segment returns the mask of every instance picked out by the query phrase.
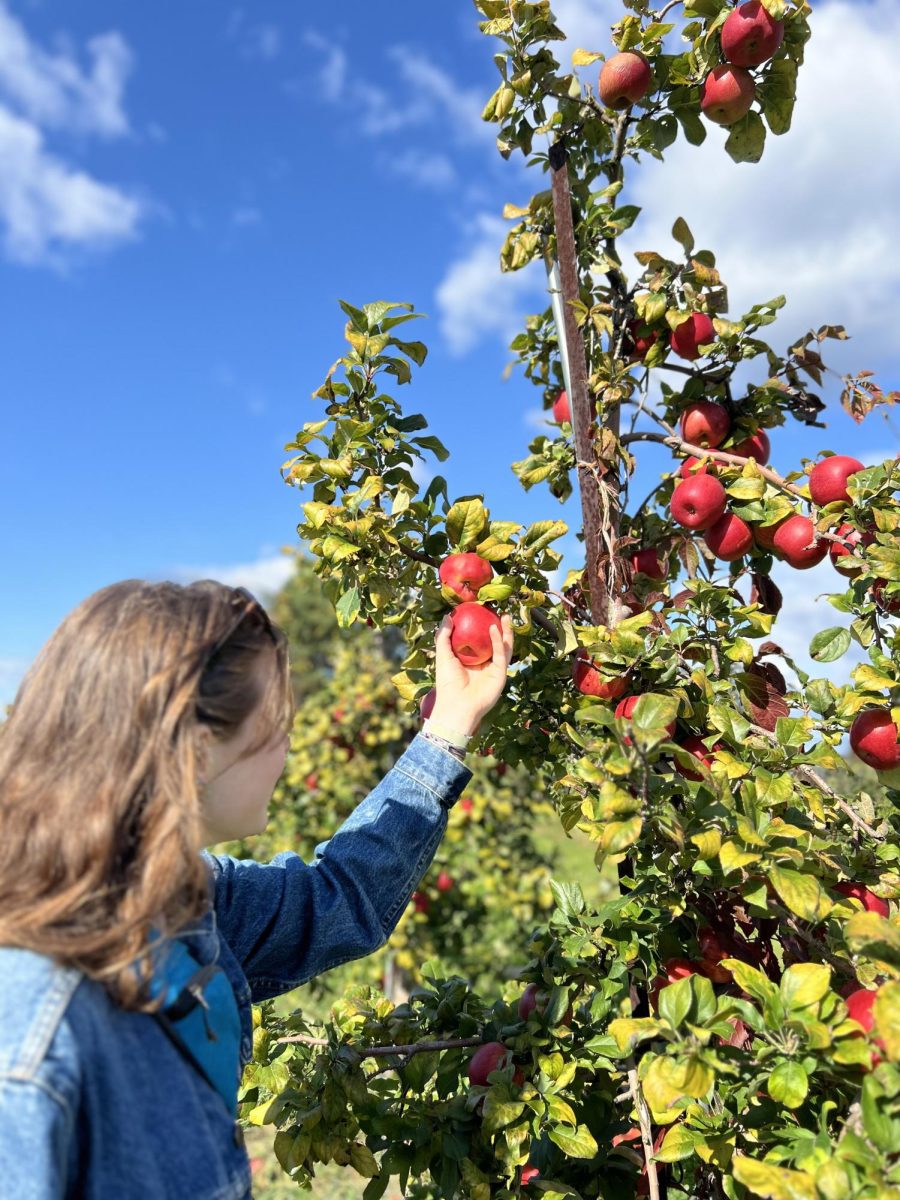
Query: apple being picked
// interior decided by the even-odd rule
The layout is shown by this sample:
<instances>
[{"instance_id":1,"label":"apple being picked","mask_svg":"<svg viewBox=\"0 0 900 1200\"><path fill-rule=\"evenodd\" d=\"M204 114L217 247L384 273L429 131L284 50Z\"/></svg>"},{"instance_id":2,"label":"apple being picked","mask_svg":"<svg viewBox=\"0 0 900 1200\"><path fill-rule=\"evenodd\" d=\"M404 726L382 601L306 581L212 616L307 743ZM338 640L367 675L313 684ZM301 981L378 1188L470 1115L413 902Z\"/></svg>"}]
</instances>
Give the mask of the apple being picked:
<instances>
[{"instance_id":1,"label":"apple being picked","mask_svg":"<svg viewBox=\"0 0 900 1200\"><path fill-rule=\"evenodd\" d=\"M604 64L599 75L598 88L600 97L604 105L619 110L624 109L645 97L651 89L653 82L652 69L644 56L634 51L627 51L613 54Z\"/></svg>"},{"instance_id":2,"label":"apple being picked","mask_svg":"<svg viewBox=\"0 0 900 1200\"><path fill-rule=\"evenodd\" d=\"M476 553L455 553L445 558L439 568L439 577L441 584L457 595L462 601L475 601L480 588L489 582L493 575L491 564Z\"/></svg>"},{"instance_id":3,"label":"apple being picked","mask_svg":"<svg viewBox=\"0 0 900 1200\"><path fill-rule=\"evenodd\" d=\"M715 557L724 561L734 561L749 552L753 544L753 535L749 526L739 517L728 511L703 533L706 544Z\"/></svg>"},{"instance_id":4,"label":"apple being picked","mask_svg":"<svg viewBox=\"0 0 900 1200\"><path fill-rule=\"evenodd\" d=\"M726 126L733 125L747 114L756 98L756 89L753 77L747 70L737 66L723 65L714 68L706 78L701 89L701 110L711 122Z\"/></svg>"},{"instance_id":5,"label":"apple being picked","mask_svg":"<svg viewBox=\"0 0 900 1200\"><path fill-rule=\"evenodd\" d=\"M883 917L888 918L890 911L888 903L884 900L878 897L862 884L848 881L842 881L835 885L834 890L843 895L860 901L865 911L874 912Z\"/></svg>"},{"instance_id":6,"label":"apple being picked","mask_svg":"<svg viewBox=\"0 0 900 1200\"><path fill-rule=\"evenodd\" d=\"M574 659L572 672L575 685L582 694L605 699L616 699L624 694L627 689L627 680L621 676L605 676L585 650L580 650Z\"/></svg>"},{"instance_id":7,"label":"apple being picked","mask_svg":"<svg viewBox=\"0 0 900 1200\"><path fill-rule=\"evenodd\" d=\"M857 715L850 729L850 745L857 757L876 771L892 770L900 766L900 731L894 723L889 710L878 708L865 709Z\"/></svg>"},{"instance_id":8,"label":"apple being picked","mask_svg":"<svg viewBox=\"0 0 900 1200\"><path fill-rule=\"evenodd\" d=\"M706 448L716 448L724 441L730 431L731 421L727 411L722 405L707 401L699 401L689 405L681 415L681 431L683 439L688 443Z\"/></svg>"},{"instance_id":9,"label":"apple being picked","mask_svg":"<svg viewBox=\"0 0 900 1200\"><path fill-rule=\"evenodd\" d=\"M706 474L698 474L679 483L674 490L669 504L673 518L685 527L694 530L703 530L712 525L724 515L727 505L727 495L721 482L713 476Z\"/></svg>"},{"instance_id":10,"label":"apple being picked","mask_svg":"<svg viewBox=\"0 0 900 1200\"><path fill-rule=\"evenodd\" d=\"M781 46L784 36L784 22L771 16L758 0L750 0L736 7L728 16L722 27L720 36L723 56L732 65L744 68L751 68L759 66L771 59Z\"/></svg>"},{"instance_id":11,"label":"apple being picked","mask_svg":"<svg viewBox=\"0 0 900 1200\"><path fill-rule=\"evenodd\" d=\"M794 514L780 523L773 537L774 548L789 565L799 570L809 569L819 563L828 554L828 541L818 538L815 527L810 519L800 514Z\"/></svg>"},{"instance_id":12,"label":"apple being picked","mask_svg":"<svg viewBox=\"0 0 900 1200\"><path fill-rule=\"evenodd\" d=\"M847 482L850 476L864 469L864 464L852 457L843 455L833 455L823 459L812 468L809 478L809 490L814 503L821 506L840 501L849 501Z\"/></svg>"},{"instance_id":13,"label":"apple being picked","mask_svg":"<svg viewBox=\"0 0 900 1200\"><path fill-rule=\"evenodd\" d=\"M490 661L493 655L493 649L490 634L491 626L501 630L501 623L499 617L485 605L473 602L464 602L452 610L451 647L456 657L464 666L474 667Z\"/></svg>"},{"instance_id":14,"label":"apple being picked","mask_svg":"<svg viewBox=\"0 0 900 1200\"><path fill-rule=\"evenodd\" d=\"M566 391L562 389L553 404L552 409L554 420L559 423L567 422L571 423L571 410L569 400Z\"/></svg>"}]
</instances>

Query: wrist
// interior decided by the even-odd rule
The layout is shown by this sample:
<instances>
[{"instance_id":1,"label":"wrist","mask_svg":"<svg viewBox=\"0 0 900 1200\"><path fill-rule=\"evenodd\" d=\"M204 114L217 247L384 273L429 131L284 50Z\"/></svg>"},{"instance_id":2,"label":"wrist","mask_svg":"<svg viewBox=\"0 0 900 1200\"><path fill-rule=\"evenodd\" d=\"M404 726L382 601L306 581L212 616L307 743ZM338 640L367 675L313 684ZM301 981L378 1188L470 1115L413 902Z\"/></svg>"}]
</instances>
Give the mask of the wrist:
<instances>
[{"instance_id":1,"label":"wrist","mask_svg":"<svg viewBox=\"0 0 900 1200\"><path fill-rule=\"evenodd\" d=\"M460 737L466 739L470 738L478 729L480 722L480 715L464 713L457 708L444 707L437 702L429 717L429 721L436 727L451 731Z\"/></svg>"}]
</instances>

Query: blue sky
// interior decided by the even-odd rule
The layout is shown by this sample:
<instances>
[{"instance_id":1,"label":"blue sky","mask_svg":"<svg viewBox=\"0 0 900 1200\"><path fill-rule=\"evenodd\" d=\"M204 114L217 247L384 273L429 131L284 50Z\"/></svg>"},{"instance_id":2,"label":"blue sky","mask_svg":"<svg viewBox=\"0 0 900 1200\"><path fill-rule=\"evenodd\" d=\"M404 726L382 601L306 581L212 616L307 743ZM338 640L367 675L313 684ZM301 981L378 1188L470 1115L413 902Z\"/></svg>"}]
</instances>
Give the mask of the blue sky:
<instances>
[{"instance_id":1,"label":"blue sky","mask_svg":"<svg viewBox=\"0 0 900 1200\"><path fill-rule=\"evenodd\" d=\"M524 201L543 181L499 157L479 113L496 80L492 45L479 35L470 3L372 5L350 0L333 9L262 0L244 6L199 0L157 4L0 0L0 378L4 415L0 454L4 582L0 595L0 703L9 701L25 667L64 615L87 594L118 578L219 578L265 590L281 583L303 495L280 481L284 442L317 411L309 396L342 348L338 300L407 299L431 317L419 331L432 353L403 404L426 415L453 455L445 467L453 494L483 491L495 516L526 521L561 515L558 504L538 488L525 496L509 469L540 425L539 399L519 373L503 382L507 343L523 313L544 307L540 269L502 279L497 266L504 200ZM729 163L715 128L703 149L673 146L665 179L654 164L633 178L631 198L645 207L631 248L674 249L667 232L680 214L716 252L732 293L732 313L786 289L791 300L771 339L783 346L810 323L846 322L855 339L831 355L838 369L873 367L886 388L900 386L894 318L900 291L899 153L890 149L877 115L900 111L900 86L894 65L900 17L891 3L818 3L794 133L774 144L758 169ZM778 433L774 463L785 470L828 445L869 459L900 450L900 415L857 428L837 410L831 385L829 434L791 426ZM555 6L574 46L608 49L609 4L561 0ZM795 636L810 619L811 577L796 577ZM839 86L865 55L867 88Z\"/></svg>"}]
</instances>

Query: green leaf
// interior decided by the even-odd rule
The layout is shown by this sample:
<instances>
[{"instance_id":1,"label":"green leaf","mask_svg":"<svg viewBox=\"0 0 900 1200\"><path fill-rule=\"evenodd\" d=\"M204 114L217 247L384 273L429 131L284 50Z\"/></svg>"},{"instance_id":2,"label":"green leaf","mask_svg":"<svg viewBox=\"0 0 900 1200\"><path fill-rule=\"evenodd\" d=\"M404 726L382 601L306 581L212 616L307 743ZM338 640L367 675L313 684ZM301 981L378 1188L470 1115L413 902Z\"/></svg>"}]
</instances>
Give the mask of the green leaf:
<instances>
[{"instance_id":1,"label":"green leaf","mask_svg":"<svg viewBox=\"0 0 900 1200\"><path fill-rule=\"evenodd\" d=\"M407 342L401 341L395 338L391 338L390 343L396 347L419 366L422 366L427 356L427 347L421 342L417 341Z\"/></svg>"},{"instance_id":2,"label":"green leaf","mask_svg":"<svg viewBox=\"0 0 900 1200\"><path fill-rule=\"evenodd\" d=\"M585 912L586 902L580 884L576 883L563 883L551 878L550 888L560 912L565 916L576 915Z\"/></svg>"},{"instance_id":3,"label":"green leaf","mask_svg":"<svg viewBox=\"0 0 900 1200\"><path fill-rule=\"evenodd\" d=\"M552 521L548 520L532 524L523 535L520 544L523 552L530 556L534 556L552 542L568 532L568 525L562 521Z\"/></svg>"},{"instance_id":4,"label":"green leaf","mask_svg":"<svg viewBox=\"0 0 900 1200\"><path fill-rule=\"evenodd\" d=\"M694 239L690 229L684 219L679 216L674 222L671 233L673 238L681 245L687 257L689 257L694 247Z\"/></svg>"},{"instance_id":5,"label":"green leaf","mask_svg":"<svg viewBox=\"0 0 900 1200\"><path fill-rule=\"evenodd\" d=\"M874 1014L875 1031L885 1044L887 1054L892 1062L900 1061L900 982L891 981L882 985L876 994L873 1010Z\"/></svg>"},{"instance_id":6,"label":"green leaf","mask_svg":"<svg viewBox=\"0 0 900 1200\"><path fill-rule=\"evenodd\" d=\"M573 1130L558 1126L549 1131L549 1137L568 1157L584 1159L592 1159L600 1151L597 1143L587 1127L582 1125Z\"/></svg>"},{"instance_id":7,"label":"green leaf","mask_svg":"<svg viewBox=\"0 0 900 1200\"><path fill-rule=\"evenodd\" d=\"M703 1142L703 1135L697 1131L687 1129L682 1124L678 1123L670 1128L665 1137L661 1147L655 1156L655 1161L670 1163L691 1157L696 1147Z\"/></svg>"},{"instance_id":8,"label":"green leaf","mask_svg":"<svg viewBox=\"0 0 900 1200\"><path fill-rule=\"evenodd\" d=\"M487 512L480 498L472 498L456 502L451 508L446 517L447 536L451 546L460 551L467 551L477 542L482 535L488 520Z\"/></svg>"},{"instance_id":9,"label":"green leaf","mask_svg":"<svg viewBox=\"0 0 900 1200\"><path fill-rule=\"evenodd\" d=\"M354 622L359 613L361 605L359 589L355 586L342 595L335 607L339 628L349 628Z\"/></svg>"},{"instance_id":10,"label":"green leaf","mask_svg":"<svg viewBox=\"0 0 900 1200\"><path fill-rule=\"evenodd\" d=\"M691 977L687 977L662 988L659 993L658 1004L659 1017L676 1028L684 1021L691 1009L693 997L691 986Z\"/></svg>"},{"instance_id":11,"label":"green leaf","mask_svg":"<svg viewBox=\"0 0 900 1200\"><path fill-rule=\"evenodd\" d=\"M510 1098L508 1086L504 1085L498 1085L490 1088L485 1097L482 1121L485 1132L494 1132L516 1120L525 1109L524 1101Z\"/></svg>"},{"instance_id":12,"label":"green leaf","mask_svg":"<svg viewBox=\"0 0 900 1200\"><path fill-rule=\"evenodd\" d=\"M831 662L841 657L849 649L851 642L851 635L848 629L840 626L834 626L821 631L812 638L809 648L810 656L817 662Z\"/></svg>"},{"instance_id":13,"label":"green leaf","mask_svg":"<svg viewBox=\"0 0 900 1200\"><path fill-rule=\"evenodd\" d=\"M900 966L900 930L884 917L872 912L856 912L844 925L844 934L848 944L853 951L866 956L877 962L882 962L895 966Z\"/></svg>"},{"instance_id":14,"label":"green leaf","mask_svg":"<svg viewBox=\"0 0 900 1200\"><path fill-rule=\"evenodd\" d=\"M795 1109L803 1103L808 1091L808 1077L802 1066L798 1062L789 1061L782 1063L770 1074L767 1089L772 1099L790 1109Z\"/></svg>"},{"instance_id":15,"label":"green leaf","mask_svg":"<svg viewBox=\"0 0 900 1200\"><path fill-rule=\"evenodd\" d=\"M425 437L412 439L412 444L423 449L430 450L440 462L446 461L449 457L449 451L445 448L443 444L436 436L429 435Z\"/></svg>"},{"instance_id":16,"label":"green leaf","mask_svg":"<svg viewBox=\"0 0 900 1200\"><path fill-rule=\"evenodd\" d=\"M353 1143L349 1149L350 1164L359 1175L368 1178L378 1176L379 1168L377 1161L369 1148L363 1144Z\"/></svg>"},{"instance_id":17,"label":"green leaf","mask_svg":"<svg viewBox=\"0 0 900 1200\"><path fill-rule=\"evenodd\" d=\"M725 144L725 150L736 163L744 162L755 163L761 160L765 146L766 128L761 116L756 111L750 111L740 120L730 127L730 132Z\"/></svg>"}]
</instances>

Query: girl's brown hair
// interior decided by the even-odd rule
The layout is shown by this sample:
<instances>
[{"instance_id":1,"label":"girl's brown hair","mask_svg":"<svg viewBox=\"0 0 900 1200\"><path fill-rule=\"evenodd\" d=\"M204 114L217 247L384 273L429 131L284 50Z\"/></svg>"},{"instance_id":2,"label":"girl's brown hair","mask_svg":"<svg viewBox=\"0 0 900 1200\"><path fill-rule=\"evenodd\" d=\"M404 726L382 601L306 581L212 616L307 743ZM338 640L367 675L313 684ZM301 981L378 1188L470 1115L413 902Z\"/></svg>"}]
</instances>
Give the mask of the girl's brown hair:
<instances>
[{"instance_id":1,"label":"girl's brown hair","mask_svg":"<svg viewBox=\"0 0 900 1200\"><path fill-rule=\"evenodd\" d=\"M99 590L76 607L49 638L22 682L6 724L0 727L0 944L40 951L102 983L121 1007L147 1011L154 1009L133 968L145 965L150 928L168 937L206 912L211 900L209 870L200 855L202 824L197 755L199 726L207 725L218 740L232 739L255 710L260 712L259 735L245 752L248 756L290 727L293 714L286 638L248 593L209 580L187 585L127 580ZM265 654L274 668L264 673L253 669Z\"/></svg>"}]
</instances>

